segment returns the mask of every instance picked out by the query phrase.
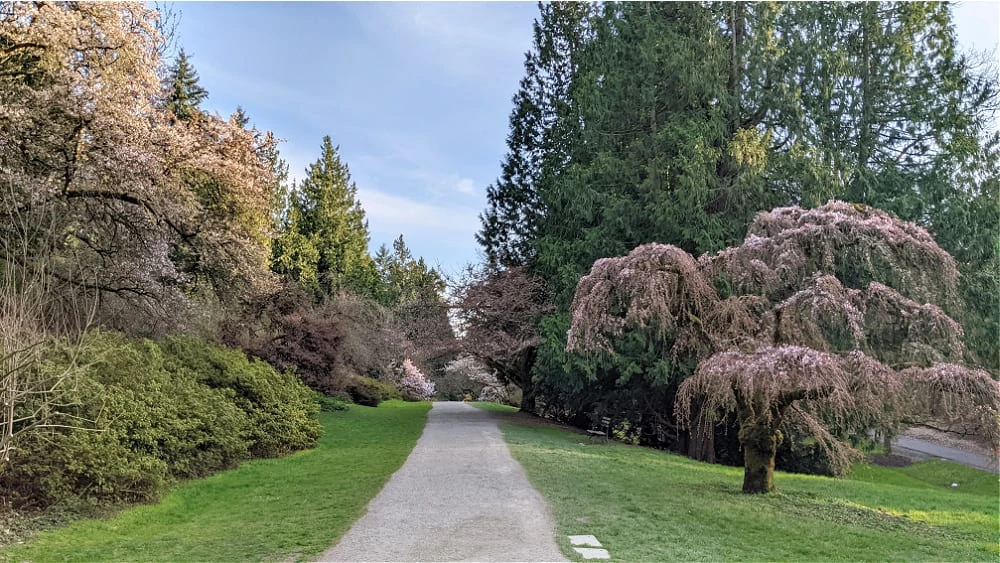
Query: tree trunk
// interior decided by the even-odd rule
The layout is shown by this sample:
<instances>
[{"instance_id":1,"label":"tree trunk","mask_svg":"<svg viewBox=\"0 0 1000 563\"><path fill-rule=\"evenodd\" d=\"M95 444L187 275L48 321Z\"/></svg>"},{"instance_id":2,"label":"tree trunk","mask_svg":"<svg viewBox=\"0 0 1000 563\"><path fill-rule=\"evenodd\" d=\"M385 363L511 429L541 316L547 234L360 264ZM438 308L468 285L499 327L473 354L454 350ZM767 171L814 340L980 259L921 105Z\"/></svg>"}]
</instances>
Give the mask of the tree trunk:
<instances>
[{"instance_id":1,"label":"tree trunk","mask_svg":"<svg viewBox=\"0 0 1000 563\"><path fill-rule=\"evenodd\" d=\"M522 398L520 411L534 414L536 409L536 387L533 380L532 373L532 369L536 355L536 349L533 347L526 350L521 354L514 374L516 377L511 378L522 391Z\"/></svg>"},{"instance_id":2,"label":"tree trunk","mask_svg":"<svg viewBox=\"0 0 1000 563\"><path fill-rule=\"evenodd\" d=\"M715 431L714 424L706 421L700 416L701 402L699 401L692 409L700 415L693 417L689 433L688 448L688 457L693 459L710 463L715 463Z\"/></svg>"},{"instance_id":3,"label":"tree trunk","mask_svg":"<svg viewBox=\"0 0 1000 563\"><path fill-rule=\"evenodd\" d=\"M536 409L535 392L534 385L522 388L522 399L520 409L520 411L534 414Z\"/></svg>"},{"instance_id":4,"label":"tree trunk","mask_svg":"<svg viewBox=\"0 0 1000 563\"><path fill-rule=\"evenodd\" d=\"M777 447L782 438L781 432L776 428L766 423L759 423L755 421L747 421L740 427L739 438L744 450L745 470L743 489L743 493L760 494L765 494L774 491L773 479L775 464L775 459Z\"/></svg>"}]
</instances>

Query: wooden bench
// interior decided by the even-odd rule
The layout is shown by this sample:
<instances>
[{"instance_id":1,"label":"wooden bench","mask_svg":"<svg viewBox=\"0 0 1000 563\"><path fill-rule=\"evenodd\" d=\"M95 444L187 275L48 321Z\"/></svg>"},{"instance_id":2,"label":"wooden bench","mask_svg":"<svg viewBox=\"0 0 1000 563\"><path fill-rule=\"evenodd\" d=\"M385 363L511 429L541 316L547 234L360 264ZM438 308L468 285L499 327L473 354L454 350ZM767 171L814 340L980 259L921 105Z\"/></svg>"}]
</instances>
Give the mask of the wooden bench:
<instances>
[{"instance_id":1,"label":"wooden bench","mask_svg":"<svg viewBox=\"0 0 1000 563\"><path fill-rule=\"evenodd\" d=\"M587 431L591 440L598 436L602 437L605 441L609 440L611 419L605 416L606 417L601 417L599 425L593 427Z\"/></svg>"}]
</instances>

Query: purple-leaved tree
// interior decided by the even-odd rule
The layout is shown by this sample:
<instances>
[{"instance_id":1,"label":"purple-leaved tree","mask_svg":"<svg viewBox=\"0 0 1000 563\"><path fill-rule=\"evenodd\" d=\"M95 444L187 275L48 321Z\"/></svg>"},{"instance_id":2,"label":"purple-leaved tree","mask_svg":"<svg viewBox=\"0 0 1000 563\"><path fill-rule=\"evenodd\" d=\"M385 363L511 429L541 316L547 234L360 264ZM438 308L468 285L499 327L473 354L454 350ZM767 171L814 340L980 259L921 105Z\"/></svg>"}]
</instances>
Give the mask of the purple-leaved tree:
<instances>
[{"instance_id":1,"label":"purple-leaved tree","mask_svg":"<svg viewBox=\"0 0 1000 563\"><path fill-rule=\"evenodd\" d=\"M536 391L532 377L532 368L541 339L537 325L538 317L552 308L546 301L543 281L529 274L525 267L515 267L499 272L480 272L456 287L454 305L464 335L461 341L465 352L481 361L493 372L501 384L514 384L523 392L521 411L534 412Z\"/></svg>"},{"instance_id":2,"label":"purple-leaved tree","mask_svg":"<svg viewBox=\"0 0 1000 563\"><path fill-rule=\"evenodd\" d=\"M578 284L572 307L568 351L614 354L614 339L630 329L654 330L669 346L665 353L696 359L696 371L679 386L674 414L682 425L702 431L735 416L745 460L744 493L772 492L775 454L784 429L794 428L815 438L829 456L836 473L846 469L859 452L833 434L830 429L877 429L888 433L924 417L962 420L997 442L999 385L983 370L967 365L961 327L949 314L958 308L956 264L925 230L874 208L834 201L816 209L779 208L756 217L743 244L697 260L674 246L655 244L640 245L625 257L599 259Z\"/></svg>"}]
</instances>

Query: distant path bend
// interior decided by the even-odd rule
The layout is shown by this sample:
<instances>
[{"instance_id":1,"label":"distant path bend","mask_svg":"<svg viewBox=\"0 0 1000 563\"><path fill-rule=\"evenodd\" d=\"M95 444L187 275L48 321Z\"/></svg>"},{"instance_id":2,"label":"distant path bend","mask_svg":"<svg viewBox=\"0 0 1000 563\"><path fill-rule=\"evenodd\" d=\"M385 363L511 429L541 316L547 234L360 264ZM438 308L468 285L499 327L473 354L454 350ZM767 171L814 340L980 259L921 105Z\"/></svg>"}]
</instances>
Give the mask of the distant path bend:
<instances>
[{"instance_id":1,"label":"distant path bend","mask_svg":"<svg viewBox=\"0 0 1000 563\"><path fill-rule=\"evenodd\" d=\"M974 468L995 473L1000 473L1000 464L996 457L991 457L964 450L946 446L915 437L902 435L893 440L893 452L915 460L921 460L937 458L944 459Z\"/></svg>"},{"instance_id":2,"label":"distant path bend","mask_svg":"<svg viewBox=\"0 0 1000 563\"><path fill-rule=\"evenodd\" d=\"M555 541L554 530L544 500L528 481L522 468L511 456L496 422L489 412L459 402L436 402L429 414L424 433L406 461L369 505L367 514L357 521L336 546L321 555L320 561L566 561Z\"/></svg>"}]
</instances>

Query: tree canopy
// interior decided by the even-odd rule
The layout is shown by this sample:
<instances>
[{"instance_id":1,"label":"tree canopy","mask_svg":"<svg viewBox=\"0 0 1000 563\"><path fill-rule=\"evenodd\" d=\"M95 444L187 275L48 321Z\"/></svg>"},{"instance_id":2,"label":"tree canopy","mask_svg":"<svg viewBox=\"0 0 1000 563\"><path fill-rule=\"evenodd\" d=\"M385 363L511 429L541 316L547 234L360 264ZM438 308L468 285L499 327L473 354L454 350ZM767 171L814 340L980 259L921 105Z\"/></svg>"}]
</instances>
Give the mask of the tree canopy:
<instances>
[{"instance_id":1,"label":"tree canopy","mask_svg":"<svg viewBox=\"0 0 1000 563\"><path fill-rule=\"evenodd\" d=\"M956 42L951 5L931 2L814 3L744 2L566 4L540 4L533 43L524 59L524 77L513 100L507 148L498 179L490 188L478 240L492 269L525 266L543 282L551 309L538 319L539 341L531 373L540 412L576 421L603 411L628 422L639 440L706 459L736 460L738 449L693 438L705 432L680 429L672 409L680 383L695 373L695 356L673 353L674 346L710 349L697 312L676 319L682 337L664 350L653 326L616 335L614 357L596 358L567 352L568 339L578 337L570 308L579 281L599 261L653 243L671 246L693 257L730 249L711 266L720 270L702 281L723 300L728 320L744 323L758 296L766 301L784 299L796 292L831 244L843 253L828 257L845 268L837 278L852 290L871 280L848 265L864 254L880 266L903 257L890 248L854 248L837 246L848 233L806 224L818 254L774 270L755 270L758 252L773 253L792 239L747 240L760 209L789 208L802 215L832 199L876 208L925 230L954 260L942 276L937 263L904 264L915 277L906 281L887 269L878 271L901 296L923 303L931 300L963 327L963 361L1000 375L996 225L1000 219L996 205L998 132L994 120L1000 99L995 66L973 53L963 53ZM742 262L739 280L721 274L723 261L735 267ZM881 214L857 225L878 230ZM936 292L947 284L953 288L940 302ZM683 298L705 298L696 287ZM681 277L682 261L676 260L673 275ZM631 266L642 271L657 267L655 263Z\"/></svg>"},{"instance_id":2,"label":"tree canopy","mask_svg":"<svg viewBox=\"0 0 1000 563\"><path fill-rule=\"evenodd\" d=\"M186 52L182 47L176 58L174 64L170 67L164 80L164 101L166 109L180 120L191 120L200 110L200 105L208 96L208 92L199 83L199 77ZM236 122L241 128L248 124L244 116ZM242 109L238 112L242 115Z\"/></svg>"}]
</instances>

